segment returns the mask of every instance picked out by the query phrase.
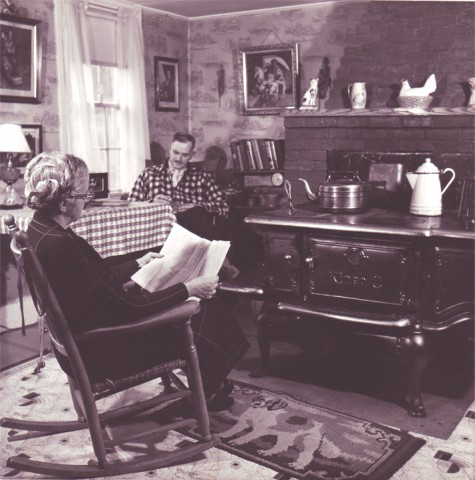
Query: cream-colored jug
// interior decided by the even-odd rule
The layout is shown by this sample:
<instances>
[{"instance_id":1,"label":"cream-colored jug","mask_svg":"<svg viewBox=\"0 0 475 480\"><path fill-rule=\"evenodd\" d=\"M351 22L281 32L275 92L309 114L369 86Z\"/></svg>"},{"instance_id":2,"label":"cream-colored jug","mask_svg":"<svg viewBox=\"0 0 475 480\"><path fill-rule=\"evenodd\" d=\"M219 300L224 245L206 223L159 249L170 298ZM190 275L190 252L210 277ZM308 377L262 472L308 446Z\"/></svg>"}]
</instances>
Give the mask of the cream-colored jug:
<instances>
[{"instance_id":1,"label":"cream-colored jug","mask_svg":"<svg viewBox=\"0 0 475 480\"><path fill-rule=\"evenodd\" d=\"M355 82L348 85L348 93L351 103L352 109L364 109L366 105L366 101L367 97L366 92L365 82Z\"/></svg>"},{"instance_id":2,"label":"cream-colored jug","mask_svg":"<svg viewBox=\"0 0 475 480\"><path fill-rule=\"evenodd\" d=\"M455 173L453 169L449 168L440 171L432 162L430 158L426 158L424 163L414 172L407 173L406 176L413 190L410 206L410 213L415 215L438 216L442 214L442 196L455 178ZM442 191L441 187L440 175L451 171L452 177Z\"/></svg>"}]
</instances>

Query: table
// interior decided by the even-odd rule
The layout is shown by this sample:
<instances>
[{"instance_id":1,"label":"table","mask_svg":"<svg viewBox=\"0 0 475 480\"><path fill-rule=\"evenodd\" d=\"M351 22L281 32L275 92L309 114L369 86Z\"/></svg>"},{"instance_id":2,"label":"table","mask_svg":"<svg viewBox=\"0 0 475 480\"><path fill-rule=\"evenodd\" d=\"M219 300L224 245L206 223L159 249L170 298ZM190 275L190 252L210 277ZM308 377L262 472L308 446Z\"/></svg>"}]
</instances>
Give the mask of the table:
<instances>
[{"instance_id":1,"label":"table","mask_svg":"<svg viewBox=\"0 0 475 480\"><path fill-rule=\"evenodd\" d=\"M148 249L163 245L176 219L172 209L170 205L144 202L136 202L114 207L87 207L78 221L71 224L71 228L79 235L88 241L102 257L117 256ZM15 210L5 210L2 215L0 229L0 234L8 234L8 230L4 222L4 216L11 213L15 218L20 230L26 231L34 212L30 208L26 208Z\"/></svg>"}]
</instances>

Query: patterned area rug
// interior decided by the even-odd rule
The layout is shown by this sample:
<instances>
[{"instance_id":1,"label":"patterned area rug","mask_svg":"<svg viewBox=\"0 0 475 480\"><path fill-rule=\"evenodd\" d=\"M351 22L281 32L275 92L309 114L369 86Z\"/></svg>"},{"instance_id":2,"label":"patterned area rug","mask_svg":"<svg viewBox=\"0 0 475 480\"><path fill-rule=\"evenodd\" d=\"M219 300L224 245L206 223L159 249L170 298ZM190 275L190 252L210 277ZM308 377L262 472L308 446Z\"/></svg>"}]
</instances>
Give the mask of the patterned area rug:
<instances>
[{"instance_id":1,"label":"patterned area rug","mask_svg":"<svg viewBox=\"0 0 475 480\"><path fill-rule=\"evenodd\" d=\"M295 478L307 480L338 479L385 479L390 477L426 442L405 432L299 401L287 395L276 393L234 381L234 389L232 395L234 403L227 411L210 413L212 432L219 435L223 443L223 448L233 453L281 472Z\"/></svg>"},{"instance_id":2,"label":"patterned area rug","mask_svg":"<svg viewBox=\"0 0 475 480\"><path fill-rule=\"evenodd\" d=\"M206 452L206 456L189 465L146 474L158 479L204 479L215 478L221 480L272 478L287 479L291 477L308 480L388 479L426 442L407 433L295 400L289 396L275 393L234 381L233 404L227 411L210 413L212 431L219 434L222 440L222 455L216 448ZM0 416L12 416L20 418L50 419L53 411L55 420L70 420L75 417L65 376L59 368L54 358L48 358L44 369L37 375L32 374L34 363L8 371L0 376L2 398ZM20 453L38 459L68 463L84 463L93 456L89 435L86 431L7 442L8 429L0 427L0 478L18 478L23 480L43 477L9 469L5 465L7 457ZM172 448L180 442L193 440L178 433L140 445L120 445L110 455L124 459L140 451L146 453L152 450ZM104 404L118 406L148 395L162 387L155 382L121 395L116 395L103 400ZM108 435L113 438L120 428L141 431L160 420L155 413L133 423L107 429ZM230 457L224 462L233 472L221 471L224 454ZM244 459L241 463L232 460L232 453ZM115 478L138 478L130 475ZM280 477L275 477L275 471L281 472Z\"/></svg>"}]
</instances>

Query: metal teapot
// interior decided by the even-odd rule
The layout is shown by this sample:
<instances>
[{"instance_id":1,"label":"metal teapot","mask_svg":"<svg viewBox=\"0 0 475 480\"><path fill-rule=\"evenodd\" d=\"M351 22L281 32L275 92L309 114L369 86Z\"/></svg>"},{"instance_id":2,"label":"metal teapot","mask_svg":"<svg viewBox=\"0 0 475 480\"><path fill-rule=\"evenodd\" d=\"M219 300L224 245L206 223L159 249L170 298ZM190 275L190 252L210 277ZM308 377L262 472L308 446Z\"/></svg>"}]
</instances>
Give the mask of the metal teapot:
<instances>
[{"instance_id":1,"label":"metal teapot","mask_svg":"<svg viewBox=\"0 0 475 480\"><path fill-rule=\"evenodd\" d=\"M311 201L317 202L319 210L326 212L337 213L360 213L366 211L370 206L370 200L371 188L369 184L361 181L356 172L348 171L335 171L329 173L326 181L319 185L318 190L318 195L312 192L308 183L304 178L298 178L304 185L307 196Z\"/></svg>"},{"instance_id":2,"label":"metal teapot","mask_svg":"<svg viewBox=\"0 0 475 480\"><path fill-rule=\"evenodd\" d=\"M410 206L410 214L429 216L438 216L442 214L442 196L455 178L455 173L453 169L449 168L440 171L432 162L430 158L426 158L424 163L414 172L407 173L406 177L413 191ZM452 173L452 177L442 191L440 180L440 175L448 172Z\"/></svg>"}]
</instances>

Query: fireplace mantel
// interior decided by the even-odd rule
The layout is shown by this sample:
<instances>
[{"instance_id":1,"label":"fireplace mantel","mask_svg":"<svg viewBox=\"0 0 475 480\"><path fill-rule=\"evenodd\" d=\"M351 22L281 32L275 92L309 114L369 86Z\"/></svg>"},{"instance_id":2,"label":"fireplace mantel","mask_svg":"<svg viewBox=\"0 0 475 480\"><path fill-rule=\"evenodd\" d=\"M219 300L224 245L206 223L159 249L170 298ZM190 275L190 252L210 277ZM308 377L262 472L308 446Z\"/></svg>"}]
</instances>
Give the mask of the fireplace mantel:
<instances>
[{"instance_id":1,"label":"fireplace mantel","mask_svg":"<svg viewBox=\"0 0 475 480\"><path fill-rule=\"evenodd\" d=\"M403 117L412 116L449 116L468 115L475 116L475 107L456 107L452 108L442 107L437 107L426 110L422 110L398 108L373 108L356 110L348 109L333 109L329 110L321 109L312 109L286 110L281 113L281 116L288 117L331 117L335 116L354 117L389 116Z\"/></svg>"}]
</instances>

